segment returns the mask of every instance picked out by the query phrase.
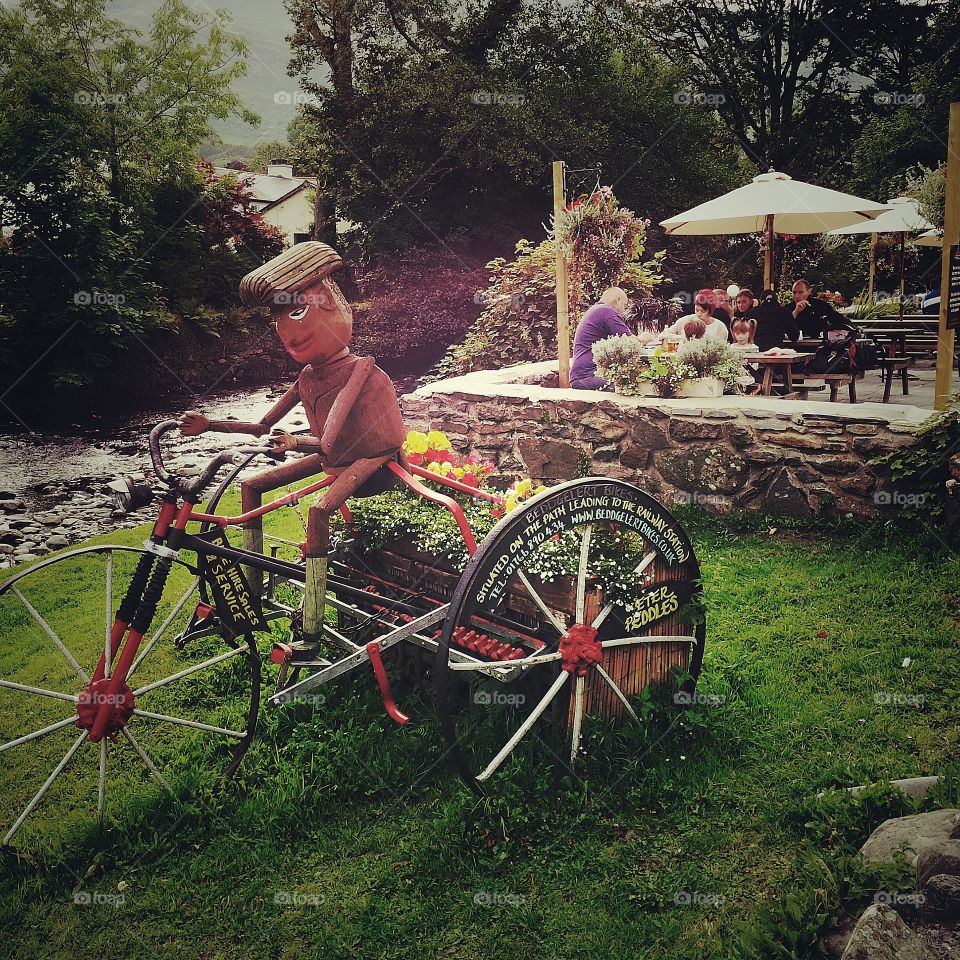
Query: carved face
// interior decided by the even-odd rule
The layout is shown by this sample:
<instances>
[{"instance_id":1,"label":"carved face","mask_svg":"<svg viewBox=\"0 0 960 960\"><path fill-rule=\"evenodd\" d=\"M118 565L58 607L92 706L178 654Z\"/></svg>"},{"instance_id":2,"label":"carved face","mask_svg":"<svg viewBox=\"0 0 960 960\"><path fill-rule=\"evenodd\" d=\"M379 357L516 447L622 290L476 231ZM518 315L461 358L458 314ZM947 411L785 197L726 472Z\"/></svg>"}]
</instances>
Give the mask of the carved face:
<instances>
[{"instance_id":1,"label":"carved face","mask_svg":"<svg viewBox=\"0 0 960 960\"><path fill-rule=\"evenodd\" d=\"M352 334L352 311L333 281L324 278L294 294L280 294L271 308L271 315L280 338L291 357L301 365L321 365L342 351L349 344Z\"/></svg>"}]
</instances>

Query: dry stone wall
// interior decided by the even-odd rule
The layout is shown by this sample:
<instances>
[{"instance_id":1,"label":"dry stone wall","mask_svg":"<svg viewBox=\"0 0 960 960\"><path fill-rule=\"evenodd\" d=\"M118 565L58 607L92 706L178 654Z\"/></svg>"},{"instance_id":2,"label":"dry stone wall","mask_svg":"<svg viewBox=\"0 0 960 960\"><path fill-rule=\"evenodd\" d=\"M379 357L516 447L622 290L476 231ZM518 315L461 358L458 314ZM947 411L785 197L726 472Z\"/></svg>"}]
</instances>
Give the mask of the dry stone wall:
<instances>
[{"instance_id":1,"label":"dry stone wall","mask_svg":"<svg viewBox=\"0 0 960 960\"><path fill-rule=\"evenodd\" d=\"M870 463L876 456L911 445L915 429L930 412L908 405L868 403L854 405L757 397L725 397L714 400L631 398L604 392L563 390L545 385L556 379L556 364L545 363L481 372L431 384L400 400L408 429L441 429L458 450L492 460L503 479L525 474L548 483L594 474L630 480L667 503L692 502L716 513L749 508L800 518L821 514L879 515L897 505L897 493L891 490L884 470Z\"/></svg>"}]
</instances>

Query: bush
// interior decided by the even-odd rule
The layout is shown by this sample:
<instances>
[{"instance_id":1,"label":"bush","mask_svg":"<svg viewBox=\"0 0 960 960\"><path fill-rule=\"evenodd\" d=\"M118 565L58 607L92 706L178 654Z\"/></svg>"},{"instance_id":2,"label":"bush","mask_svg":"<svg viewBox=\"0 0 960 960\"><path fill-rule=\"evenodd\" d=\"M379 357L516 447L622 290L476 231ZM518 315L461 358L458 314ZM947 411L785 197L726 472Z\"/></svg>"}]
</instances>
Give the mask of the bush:
<instances>
[{"instance_id":1,"label":"bush","mask_svg":"<svg viewBox=\"0 0 960 960\"><path fill-rule=\"evenodd\" d=\"M650 370L649 358L644 353L645 343L638 337L621 335L611 337L597 342L591 347L598 375L608 382L617 393L628 396L641 394L642 375Z\"/></svg>"}]
</instances>

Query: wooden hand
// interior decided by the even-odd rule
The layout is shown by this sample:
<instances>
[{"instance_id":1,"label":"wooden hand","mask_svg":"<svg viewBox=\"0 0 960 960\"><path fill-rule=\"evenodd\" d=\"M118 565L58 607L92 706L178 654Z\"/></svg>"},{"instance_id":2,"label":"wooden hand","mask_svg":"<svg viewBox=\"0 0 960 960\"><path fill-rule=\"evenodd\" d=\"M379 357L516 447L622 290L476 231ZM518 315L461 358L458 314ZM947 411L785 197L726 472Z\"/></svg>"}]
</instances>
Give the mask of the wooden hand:
<instances>
[{"instance_id":1,"label":"wooden hand","mask_svg":"<svg viewBox=\"0 0 960 960\"><path fill-rule=\"evenodd\" d=\"M187 436L195 436L203 433L210 429L210 422L208 418L198 411L188 411L180 418L180 427L181 433Z\"/></svg>"}]
</instances>

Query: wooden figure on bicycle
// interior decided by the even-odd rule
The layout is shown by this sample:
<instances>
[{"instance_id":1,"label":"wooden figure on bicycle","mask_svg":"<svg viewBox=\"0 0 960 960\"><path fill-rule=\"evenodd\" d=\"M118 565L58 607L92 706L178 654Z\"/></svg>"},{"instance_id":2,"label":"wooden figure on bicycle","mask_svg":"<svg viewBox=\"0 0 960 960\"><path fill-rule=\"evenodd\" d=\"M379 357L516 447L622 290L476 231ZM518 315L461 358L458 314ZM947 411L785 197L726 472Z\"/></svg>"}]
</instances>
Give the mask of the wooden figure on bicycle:
<instances>
[{"instance_id":1,"label":"wooden figure on bicycle","mask_svg":"<svg viewBox=\"0 0 960 960\"><path fill-rule=\"evenodd\" d=\"M397 457L406 433L392 381L371 359L351 355L352 310L330 275L343 264L339 254L326 244L312 240L292 247L241 279L240 294L246 306L268 306L278 334L290 356L303 367L298 379L258 423L210 419L194 410L181 419L182 433L193 436L208 431L262 435L270 431L275 452L298 451L308 456L260 473L241 484L244 513L260 509L263 493L324 471L335 478L329 488L309 512L305 550L307 574L303 613L303 639L293 644L299 658L315 653L323 625L330 517L387 463ZM299 402L303 405L312 435L296 437L274 426ZM258 516L244 524L244 548L258 553L263 551L262 523ZM262 578L256 573L250 585L259 593Z\"/></svg>"}]
</instances>

